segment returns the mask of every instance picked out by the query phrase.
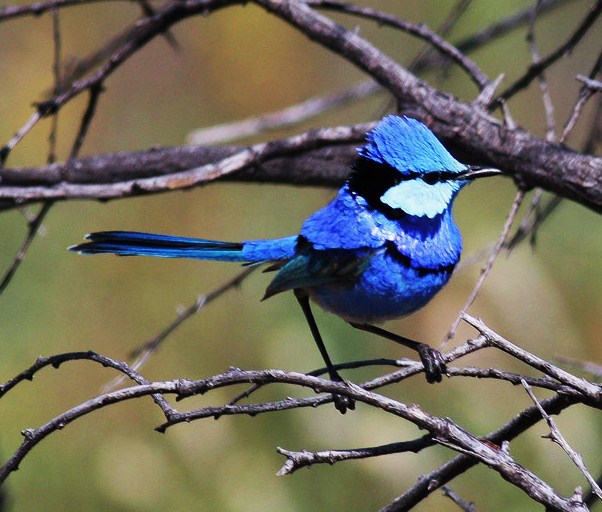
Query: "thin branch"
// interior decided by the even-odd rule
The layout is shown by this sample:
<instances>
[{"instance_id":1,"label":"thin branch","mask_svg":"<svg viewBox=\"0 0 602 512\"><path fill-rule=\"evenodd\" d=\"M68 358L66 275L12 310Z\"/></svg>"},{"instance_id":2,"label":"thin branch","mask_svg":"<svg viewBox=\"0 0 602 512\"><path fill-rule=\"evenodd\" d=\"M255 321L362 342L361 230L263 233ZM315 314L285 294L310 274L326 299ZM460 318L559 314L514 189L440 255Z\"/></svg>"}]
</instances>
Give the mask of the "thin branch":
<instances>
[{"instance_id":1,"label":"thin branch","mask_svg":"<svg viewBox=\"0 0 602 512\"><path fill-rule=\"evenodd\" d=\"M280 130L294 125L346 104L354 100L366 97L382 89L375 81L364 81L352 87L330 95L314 97L303 102L278 111L229 123L221 124L202 129L196 130L188 135L187 142L194 145L206 145L229 142L243 138L277 129Z\"/></svg>"},{"instance_id":2,"label":"thin branch","mask_svg":"<svg viewBox=\"0 0 602 512\"><path fill-rule=\"evenodd\" d=\"M83 115L77 135L73 144L69 158L70 161L76 159L80 151L96 111L99 97L103 90L101 83L90 89L88 101L86 109Z\"/></svg>"},{"instance_id":3,"label":"thin branch","mask_svg":"<svg viewBox=\"0 0 602 512\"><path fill-rule=\"evenodd\" d=\"M546 140L552 142L556 140L556 125L554 115L554 106L550 95L549 88L545 73L545 68L542 68L537 77L542 95L542 99L546 116ZM535 40L535 24L539 11L541 0L537 0L536 4L534 5L527 35L527 39L532 57L533 65L540 65L542 60L538 47Z\"/></svg>"},{"instance_id":4,"label":"thin branch","mask_svg":"<svg viewBox=\"0 0 602 512\"><path fill-rule=\"evenodd\" d=\"M555 63L560 58L570 53L587 33L602 12L602 0L597 0L592 6L587 14L567 41L545 58L539 62L531 65L525 74L503 92L499 95L501 99L507 100L526 87L545 70Z\"/></svg>"},{"instance_id":5,"label":"thin branch","mask_svg":"<svg viewBox=\"0 0 602 512\"><path fill-rule=\"evenodd\" d=\"M575 507L575 503L559 495L550 486L528 470L515 462L508 454L491 443L486 443L472 435L447 418L438 418L427 413L415 404L407 405L348 383L335 382L294 372L285 372L277 370L251 371L232 369L226 373L198 381L176 380L142 384L105 394L87 401L59 415L37 429L27 429L23 432L24 440L6 464L0 470L0 483L12 472L16 470L23 459L41 440L83 416L109 405L144 396L160 394L176 394L179 399L208 392L222 387L245 383L285 383L310 388L317 392L343 394L353 399L378 408L385 412L407 420L430 432L436 442L467 454L489 466L536 501L554 509L562 510L581 511L583 507ZM254 406L230 406L220 414L257 414L264 410L281 410L276 402Z\"/></svg>"},{"instance_id":6,"label":"thin branch","mask_svg":"<svg viewBox=\"0 0 602 512\"><path fill-rule=\"evenodd\" d=\"M485 337L491 345L503 351L519 360L581 393L583 397L588 399L590 405L600 408L602 408L602 386L591 383L584 379L575 376L528 352L513 344L488 327L479 319L463 314L462 319L472 326Z\"/></svg>"},{"instance_id":7,"label":"thin branch","mask_svg":"<svg viewBox=\"0 0 602 512\"><path fill-rule=\"evenodd\" d=\"M472 457L463 454L455 457L430 473L419 478L416 484L386 506L382 508L379 512L400 512L409 510L425 499L430 494L479 463ZM541 415L537 407L533 406L518 414L509 422L499 429L485 437L482 441L493 443L498 446L502 446L530 428L541 420ZM550 414L558 414L578 401L576 398L563 395L557 395L549 399L541 401L541 405Z\"/></svg>"},{"instance_id":8,"label":"thin branch","mask_svg":"<svg viewBox=\"0 0 602 512\"><path fill-rule=\"evenodd\" d=\"M463 316L473 304L481 290L483 285L491 270L497 258L505 244L514 221L524 198L524 192L520 189L516 195L507 217L503 228L494 248L490 254L484 266L482 267L480 275L467 300L456 318L452 324L446 336L440 346L445 346L454 336Z\"/></svg>"},{"instance_id":9,"label":"thin branch","mask_svg":"<svg viewBox=\"0 0 602 512\"><path fill-rule=\"evenodd\" d=\"M234 4L239 3L243 0L194 0L190 2L170 2L155 12L153 16L140 19L135 24L112 40L106 46L90 57L90 63L87 59L81 66L69 75L73 77L86 72L98 64L97 69L84 78L72 80L67 77L67 83L63 84L56 93L48 100L38 103L36 111L16 134L0 151L0 163L4 161L9 153L14 147L37 123L40 119L57 111L65 104L86 90L97 88L117 69L133 55L158 35L165 33L173 25L182 20L199 13L206 14Z\"/></svg>"},{"instance_id":10,"label":"thin branch","mask_svg":"<svg viewBox=\"0 0 602 512\"><path fill-rule=\"evenodd\" d=\"M132 351L130 357L136 358L129 364L133 370L139 371L159 348L166 339L181 325L187 320L193 316L210 303L228 291L234 288L239 287L242 283L257 267L252 266L246 268L232 279L224 283L208 293L200 296L197 299L191 306L179 312L176 318L157 335ZM122 384L125 376L120 376L105 386L104 392L115 388Z\"/></svg>"},{"instance_id":11,"label":"thin branch","mask_svg":"<svg viewBox=\"0 0 602 512\"><path fill-rule=\"evenodd\" d=\"M417 25L378 10L346 3L335 0L309 0L307 3L315 8L338 11L374 20L383 25L397 28L422 39L431 45L448 58L459 65L479 88L481 90L489 84L489 79L478 67L473 61L467 58L465 54L460 51L441 37L431 30L424 24Z\"/></svg>"},{"instance_id":12,"label":"thin branch","mask_svg":"<svg viewBox=\"0 0 602 512\"><path fill-rule=\"evenodd\" d=\"M586 88L592 91L597 92L602 92L602 81L592 79L578 74L576 77L577 80L583 83ZM602 53L601 56L602 58Z\"/></svg>"},{"instance_id":13,"label":"thin branch","mask_svg":"<svg viewBox=\"0 0 602 512\"><path fill-rule=\"evenodd\" d=\"M443 486L443 495L451 499L462 511L467 512L476 512L474 504L465 501L455 492L448 486Z\"/></svg>"},{"instance_id":14,"label":"thin branch","mask_svg":"<svg viewBox=\"0 0 602 512\"><path fill-rule=\"evenodd\" d=\"M532 6L528 7L500 20L496 21L482 29L478 32L456 42L455 45L461 52L467 53L481 47L486 43L493 41L524 25L528 25L531 18ZM539 2L539 10L540 14L548 14L561 7L572 2L575 3L576 0L543 0ZM433 65L430 59L427 59L424 64L429 67Z\"/></svg>"},{"instance_id":15,"label":"thin branch","mask_svg":"<svg viewBox=\"0 0 602 512\"><path fill-rule=\"evenodd\" d=\"M61 60L61 38L59 12L56 7L51 10L52 18L53 44L53 65L52 67L54 79L54 88L57 92L61 79L61 70L60 66ZM50 164L56 161L56 148L58 132L58 111L52 117L52 121L49 139L49 153L46 161Z\"/></svg>"},{"instance_id":16,"label":"thin branch","mask_svg":"<svg viewBox=\"0 0 602 512\"><path fill-rule=\"evenodd\" d=\"M589 488L591 489L587 492L583 498L583 501L586 506L591 507L599 500L598 496L593 492L593 488ZM597 479L596 483L598 487L602 487L602 476L601 476Z\"/></svg>"},{"instance_id":17,"label":"thin branch","mask_svg":"<svg viewBox=\"0 0 602 512\"><path fill-rule=\"evenodd\" d=\"M602 92L602 87L597 87L597 84L602 85L599 81L593 79L601 73L602 73L602 51L601 51L598 58L591 71L588 78L584 77L581 75L577 75L577 79L583 83L582 87L580 89L578 97L574 106L570 117L567 121L564 128L561 140L561 142L564 142L574 127L583 110L584 107L588 100L597 92Z\"/></svg>"},{"instance_id":18,"label":"thin branch","mask_svg":"<svg viewBox=\"0 0 602 512\"><path fill-rule=\"evenodd\" d=\"M10 266L5 273L0 282L0 296L2 295L10 283L24 259L44 219L50 210L53 204L52 200L43 204L33 219L29 220L27 225L28 229L27 234L15 256Z\"/></svg>"},{"instance_id":19,"label":"thin branch","mask_svg":"<svg viewBox=\"0 0 602 512\"><path fill-rule=\"evenodd\" d=\"M51 109L45 110L38 108L27 120L24 124L3 147L0 148L0 168L2 168L9 154L20 141L29 133L42 117L51 113Z\"/></svg>"},{"instance_id":20,"label":"thin branch","mask_svg":"<svg viewBox=\"0 0 602 512\"><path fill-rule=\"evenodd\" d=\"M481 379L494 379L507 382L516 385L520 385L523 381L527 382L530 386L553 391L557 393L561 393L581 398L581 393L567 386L548 376L538 377L529 377L525 375L501 370L493 368L479 368L469 366L460 368L452 367L448 368L448 377L465 377Z\"/></svg>"},{"instance_id":21,"label":"thin branch","mask_svg":"<svg viewBox=\"0 0 602 512\"><path fill-rule=\"evenodd\" d=\"M43 203L40 209L34 217L28 220L27 225L28 229L24 240L0 282L0 295L2 295L10 283L24 259L44 219L52 207L53 202L48 201ZM60 80L61 40L58 12L54 8L52 12L53 40L54 45L53 60L53 71L56 87ZM53 117L53 122L49 138L50 147L47 161L52 164L55 158L57 137L58 121L58 117L55 113Z\"/></svg>"},{"instance_id":22,"label":"thin branch","mask_svg":"<svg viewBox=\"0 0 602 512\"><path fill-rule=\"evenodd\" d=\"M42 370L50 366L57 370L64 362L85 360L100 364L104 367L111 368L119 372L138 384L148 384L148 381L128 365L124 362L120 362L115 360L91 351L84 352L70 352L48 357L38 357L33 365L28 368L6 382L0 385L0 399L18 385L26 381L32 381L35 375ZM167 417L174 410L163 397L161 394L152 394L151 396L154 401L162 410Z\"/></svg>"},{"instance_id":23,"label":"thin branch","mask_svg":"<svg viewBox=\"0 0 602 512\"><path fill-rule=\"evenodd\" d=\"M571 447L558 428L554 420L541 406L539 401L526 381L521 382L527 393L542 415L550 430L550 439L561 447L583 475L590 485L593 492L602 500L602 490L597 483L585 465L582 456Z\"/></svg>"},{"instance_id":24,"label":"thin branch","mask_svg":"<svg viewBox=\"0 0 602 512\"><path fill-rule=\"evenodd\" d=\"M512 251L527 238L529 238L531 245L535 245L535 237L540 227L562 203L562 198L558 196L554 196L542 207L540 206L543 193L540 188L538 189L530 206L529 210L525 215L519 226L511 238L506 241L504 245L505 250Z\"/></svg>"},{"instance_id":25,"label":"thin branch","mask_svg":"<svg viewBox=\"0 0 602 512\"><path fill-rule=\"evenodd\" d=\"M430 435L427 435L411 441L399 442L373 447L359 448L344 450L328 450L316 452L311 452L306 450L300 451L292 451L279 447L277 448L277 452L285 456L287 460L277 473L278 476L290 475L299 469L317 464L327 464L332 465L338 462L345 461L354 460L407 452L417 453L426 448L436 444Z\"/></svg>"},{"instance_id":26,"label":"thin branch","mask_svg":"<svg viewBox=\"0 0 602 512\"><path fill-rule=\"evenodd\" d=\"M8 6L0 7L0 22L2 22L14 18L25 16L39 16L44 13L53 9L95 3L112 3L117 0L44 0L25 5L19 6ZM121 0L122 2L129 3L134 0Z\"/></svg>"},{"instance_id":27,"label":"thin branch","mask_svg":"<svg viewBox=\"0 0 602 512\"><path fill-rule=\"evenodd\" d=\"M505 244L505 248L510 251L529 236L531 244L535 245L535 236L538 230L543 223L562 203L562 198L559 196L552 197L542 209L540 203L543 196L543 191L539 188L536 192L530 207L519 227L510 240ZM595 92L589 87L590 82L586 81L580 91L570 117L566 123L559 142L564 143L572 130L581 114L586 103ZM590 135L585 145L584 151L593 153L594 149L592 142L596 138L596 134L600 132L600 126L599 117L602 112L602 100L598 100L597 111L594 115L592 126L589 131ZM590 79L596 76L602 71L602 51L598 58L590 73Z\"/></svg>"},{"instance_id":28,"label":"thin branch","mask_svg":"<svg viewBox=\"0 0 602 512\"><path fill-rule=\"evenodd\" d=\"M28 223L28 232L12 263L5 274L0 283L0 296L9 285L26 255L46 216L54 204L54 200L46 200L38 212ZM73 144L70 155L70 160L76 159L78 155L95 113L97 101L101 88L91 88L88 104L83 116L78 134ZM58 90L61 79L60 67L61 53L61 43L59 22L57 10L53 10L54 63L53 68L55 80L55 90ZM57 140L58 116L58 111L53 113L53 121L50 138L50 150L48 161L52 164L55 157L55 148Z\"/></svg>"},{"instance_id":29,"label":"thin branch","mask_svg":"<svg viewBox=\"0 0 602 512\"><path fill-rule=\"evenodd\" d=\"M472 2L472 0L458 0L456 4L450 8L447 18L443 22L435 32L441 37L446 37L457 24L465 13ZM420 52L412 61L408 67L408 69L415 73L419 70L424 68L424 63L428 61L434 53L441 58L445 58L445 55L435 51L435 48L429 44L425 44Z\"/></svg>"}]
</instances>

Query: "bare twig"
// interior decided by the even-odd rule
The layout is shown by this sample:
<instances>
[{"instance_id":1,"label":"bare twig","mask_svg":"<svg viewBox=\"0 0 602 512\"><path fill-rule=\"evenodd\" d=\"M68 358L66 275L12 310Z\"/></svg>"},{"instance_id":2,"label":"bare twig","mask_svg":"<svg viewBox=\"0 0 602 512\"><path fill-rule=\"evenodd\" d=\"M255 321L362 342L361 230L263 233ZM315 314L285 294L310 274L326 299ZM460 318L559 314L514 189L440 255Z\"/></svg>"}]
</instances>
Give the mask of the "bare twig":
<instances>
[{"instance_id":1,"label":"bare twig","mask_svg":"<svg viewBox=\"0 0 602 512\"><path fill-rule=\"evenodd\" d=\"M59 12L56 7L51 10L52 18L53 40L53 70L55 91L57 91L61 80L61 70L60 66L61 62L61 38ZM52 116L52 121L49 139L49 153L46 161L50 164L56 161L56 149L58 130L58 112Z\"/></svg>"},{"instance_id":2,"label":"bare twig","mask_svg":"<svg viewBox=\"0 0 602 512\"><path fill-rule=\"evenodd\" d=\"M453 337L461 321L463 316L471 306L479 294L482 287L506 241L513 223L524 198L524 192L520 189L516 195L507 217L501 233L495 246L481 270L480 276L475 285L462 309L452 324L446 336L441 344L443 348Z\"/></svg>"},{"instance_id":3,"label":"bare twig","mask_svg":"<svg viewBox=\"0 0 602 512\"><path fill-rule=\"evenodd\" d=\"M451 460L428 474L420 477L416 484L386 506L382 508L380 512L400 512L409 510L422 501L433 492L479 463L472 457L463 454L455 457ZM541 415L537 407L533 406L520 413L504 426L484 438L484 442L490 442L500 446L516 437L541 420ZM562 395L557 395L549 399L543 400L541 404L549 414L558 414L578 400Z\"/></svg>"},{"instance_id":4,"label":"bare twig","mask_svg":"<svg viewBox=\"0 0 602 512\"><path fill-rule=\"evenodd\" d=\"M535 242L535 235L541 225L558 207L562 202L562 198L558 196L552 197L542 209L540 203L543 197L543 191L539 188L535 194L530 207L519 227L510 240L505 244L505 248L511 251L521 242L529 236L533 246ZM559 142L564 143L575 125L586 103L595 92L589 86L589 82L584 82L584 86L581 89L569 119L566 123ZM602 110L602 101L598 101L597 112L594 116L589 138L585 145L585 151L589 152L593 152L594 148L592 142L596 137L600 124L598 116ZM590 73L590 77L592 78L598 75L602 69L602 52Z\"/></svg>"},{"instance_id":5,"label":"bare twig","mask_svg":"<svg viewBox=\"0 0 602 512\"><path fill-rule=\"evenodd\" d=\"M417 453L426 448L436 444L430 435L426 435L422 437L411 441L393 443L386 445L374 447L349 449L350 450L328 450L317 452L310 452L306 450L300 451L292 451L279 447L276 451L286 457L286 461L278 472L278 476L283 476L291 474L304 467L310 467L316 464L327 464L332 465L339 462L407 452Z\"/></svg>"},{"instance_id":6,"label":"bare twig","mask_svg":"<svg viewBox=\"0 0 602 512\"><path fill-rule=\"evenodd\" d=\"M276 129L282 129L301 122L348 103L348 102L368 96L382 89L375 81L365 81L345 90L329 95L312 98L301 103L284 109L259 116L197 130L188 135L188 143L196 145L208 145L218 143L224 143Z\"/></svg>"},{"instance_id":7,"label":"bare twig","mask_svg":"<svg viewBox=\"0 0 602 512\"><path fill-rule=\"evenodd\" d=\"M443 492L444 496L449 497L462 511L467 512L475 512L475 508L473 503L469 503L464 500L455 492L448 486L443 486Z\"/></svg>"},{"instance_id":8,"label":"bare twig","mask_svg":"<svg viewBox=\"0 0 602 512\"><path fill-rule=\"evenodd\" d=\"M207 305L215 300L231 289L239 287L242 283L257 267L251 266L246 268L232 279L224 283L215 289L204 295L200 295L192 305L178 313L177 317L156 336L140 346L134 349L130 355L135 360L129 365L133 370L139 371L158 349L167 338L171 334L181 325ZM125 376L119 376L108 384L104 389L104 391L112 390L123 383Z\"/></svg>"},{"instance_id":9,"label":"bare twig","mask_svg":"<svg viewBox=\"0 0 602 512\"><path fill-rule=\"evenodd\" d=\"M201 13L205 14L233 4L240 3L240 0L197 0L190 2L168 2L151 16L143 18L120 34L73 71L68 76L75 77L82 75L92 68L98 68L81 79L68 79L51 98L38 104L36 110L24 125L10 141L0 151L0 163L4 161L9 153L14 147L37 123L40 119L57 111L65 104L86 90L98 89L109 76L140 49L157 36L163 34L174 24L190 16Z\"/></svg>"},{"instance_id":10,"label":"bare twig","mask_svg":"<svg viewBox=\"0 0 602 512\"><path fill-rule=\"evenodd\" d=\"M581 82L590 90L596 92L602 92L602 81L592 79L578 74L576 77L577 80Z\"/></svg>"},{"instance_id":11,"label":"bare twig","mask_svg":"<svg viewBox=\"0 0 602 512\"><path fill-rule=\"evenodd\" d=\"M447 17L444 21L435 32L442 37L446 37L457 24L472 2L472 0L458 0L456 4L451 7ZM428 61L433 54L445 58L445 55L435 51L434 47L429 44L425 44L423 48L417 56L416 56L408 67L413 72L417 72L421 69L424 69L424 63Z\"/></svg>"},{"instance_id":12,"label":"bare twig","mask_svg":"<svg viewBox=\"0 0 602 512\"><path fill-rule=\"evenodd\" d=\"M73 144L69 159L70 160L76 159L80 151L95 113L99 97L102 91L102 84L98 84L90 89L88 101L86 109L82 117L78 133Z\"/></svg>"},{"instance_id":13,"label":"bare twig","mask_svg":"<svg viewBox=\"0 0 602 512\"><path fill-rule=\"evenodd\" d=\"M39 357L34 364L6 382L0 385L0 399L18 385L26 381L32 381L35 375L40 371L50 366L57 369L66 362L83 360L90 361L115 370L125 375L133 381L139 384L145 384L149 382L124 362L120 362L115 360L91 351L84 352L72 352L60 354L48 357ZM165 414L169 414L171 408L160 394L152 395L153 400L162 408Z\"/></svg>"},{"instance_id":14,"label":"bare twig","mask_svg":"<svg viewBox=\"0 0 602 512\"><path fill-rule=\"evenodd\" d=\"M602 83L593 79L602 72L602 52L600 52L599 56L590 73L588 78L578 75L577 79L583 83L577 99L570 116L565 125L562 136L561 141L565 140L574 127L587 101L593 96L595 92L602 92L602 87L596 87Z\"/></svg>"},{"instance_id":15,"label":"bare twig","mask_svg":"<svg viewBox=\"0 0 602 512\"><path fill-rule=\"evenodd\" d=\"M557 60L571 52L594 24L602 12L602 0L597 0L592 6L587 14L567 41L545 58L531 65L526 73L504 91L501 93L500 98L507 100L526 87L546 69L553 65Z\"/></svg>"},{"instance_id":16,"label":"bare twig","mask_svg":"<svg viewBox=\"0 0 602 512\"><path fill-rule=\"evenodd\" d=\"M53 9L72 6L104 2L108 3L116 1L114 0L43 0L20 6L8 6L0 7L0 22L14 18L25 16L38 16ZM120 0L123 2L130 2L133 0Z\"/></svg>"},{"instance_id":17,"label":"bare twig","mask_svg":"<svg viewBox=\"0 0 602 512\"><path fill-rule=\"evenodd\" d=\"M28 232L21 246L17 252L10 266L0 282L0 296L5 291L24 259L26 254L36 235L45 217L52 206L53 202L49 201L43 204L38 212L32 220L28 221Z\"/></svg>"},{"instance_id":18,"label":"bare twig","mask_svg":"<svg viewBox=\"0 0 602 512\"><path fill-rule=\"evenodd\" d=\"M554 196L542 207L540 206L543 192L538 188L531 203L529 210L525 215L519 226L511 238L504 243L504 248L511 251L528 237L529 237L531 245L535 245L535 237L539 228L562 203L562 198L558 196Z\"/></svg>"},{"instance_id":19,"label":"bare twig","mask_svg":"<svg viewBox=\"0 0 602 512\"><path fill-rule=\"evenodd\" d=\"M557 493L551 487L528 470L515 462L508 454L491 443L486 443L467 432L449 419L430 415L416 405L407 405L348 383L335 382L294 372L285 372L277 370L251 371L232 369L225 373L201 381L179 380L140 384L102 395L87 401L57 416L37 429L25 429L23 442L6 464L0 470L0 483L12 472L16 470L23 459L35 446L50 434L63 428L77 419L109 405L144 396L162 394L174 394L181 398L205 393L217 388L244 383L284 383L310 388L318 392L343 394L355 400L371 405L397 417L405 419L430 432L436 442L467 454L489 466L536 501L554 509L578 511L584 510ZM227 406L219 408L205 408L207 416L215 414L255 414L289 408L296 401L290 400L266 404ZM173 416L170 409L167 417Z\"/></svg>"},{"instance_id":20,"label":"bare twig","mask_svg":"<svg viewBox=\"0 0 602 512\"><path fill-rule=\"evenodd\" d=\"M556 138L556 126L554 114L554 106L550 95L548 83L545 74L545 67L540 70L537 76L541 92L542 99L546 116L546 140L553 142ZM541 0L537 0L533 8L528 30L527 35L527 40L531 53L534 67L541 65L541 56L535 40L535 24L539 11Z\"/></svg>"},{"instance_id":21,"label":"bare twig","mask_svg":"<svg viewBox=\"0 0 602 512\"><path fill-rule=\"evenodd\" d=\"M374 20L380 24L393 27L404 31L420 38L427 42L466 71L469 76L478 87L482 89L489 83L489 79L478 67L474 62L467 58L465 54L461 52L423 24L417 25L378 10L346 3L335 0L311 0L307 3L314 7L319 8L339 11Z\"/></svg>"},{"instance_id":22,"label":"bare twig","mask_svg":"<svg viewBox=\"0 0 602 512\"><path fill-rule=\"evenodd\" d=\"M554 420L541 406L539 401L528 384L523 379L522 384L527 393L542 415L550 430L550 439L561 447L569 457L574 464L579 469L590 485L593 492L597 495L599 499L602 499L602 490L597 483L585 465L582 456L571 447L558 428Z\"/></svg>"},{"instance_id":23,"label":"bare twig","mask_svg":"<svg viewBox=\"0 0 602 512\"><path fill-rule=\"evenodd\" d=\"M529 23L532 13L532 5L507 17L497 21L483 28L475 34L466 37L455 43L455 45L461 52L468 53L481 46L497 39L520 27ZM540 14L548 14L559 8L576 0L541 0L538 7ZM431 59L427 59L424 63L427 67L432 65Z\"/></svg>"},{"instance_id":24,"label":"bare twig","mask_svg":"<svg viewBox=\"0 0 602 512\"><path fill-rule=\"evenodd\" d=\"M590 383L584 379L575 376L528 352L513 344L489 328L479 319L463 314L461 318L479 331L485 337L491 345L507 353L528 365L557 380L567 386L571 387L580 393L585 398L591 400L591 404L597 407L602 407L602 386Z\"/></svg>"}]
</instances>

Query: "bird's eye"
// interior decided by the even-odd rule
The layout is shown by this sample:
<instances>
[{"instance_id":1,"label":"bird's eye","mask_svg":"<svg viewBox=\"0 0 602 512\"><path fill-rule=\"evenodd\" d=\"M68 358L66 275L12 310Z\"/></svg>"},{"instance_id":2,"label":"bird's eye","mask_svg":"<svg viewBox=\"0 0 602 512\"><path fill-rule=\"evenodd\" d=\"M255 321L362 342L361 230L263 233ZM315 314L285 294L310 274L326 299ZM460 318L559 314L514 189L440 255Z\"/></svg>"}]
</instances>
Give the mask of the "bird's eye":
<instances>
[{"instance_id":1,"label":"bird's eye","mask_svg":"<svg viewBox=\"0 0 602 512\"><path fill-rule=\"evenodd\" d=\"M436 172L430 172L423 174L422 179L425 182L430 185L433 185L440 181L441 175L442 174L438 171L434 171Z\"/></svg>"}]
</instances>

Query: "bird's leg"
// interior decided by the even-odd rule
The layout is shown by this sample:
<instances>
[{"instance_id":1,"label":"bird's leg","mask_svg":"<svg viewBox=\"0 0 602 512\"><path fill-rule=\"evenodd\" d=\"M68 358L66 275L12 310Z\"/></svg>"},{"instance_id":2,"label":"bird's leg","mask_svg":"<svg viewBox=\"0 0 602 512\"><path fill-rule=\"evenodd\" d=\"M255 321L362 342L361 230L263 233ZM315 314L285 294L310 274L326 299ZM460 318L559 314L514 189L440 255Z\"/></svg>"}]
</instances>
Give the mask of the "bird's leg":
<instances>
[{"instance_id":1,"label":"bird's leg","mask_svg":"<svg viewBox=\"0 0 602 512\"><path fill-rule=\"evenodd\" d=\"M358 329L375 334L395 342L413 350L418 353L423 364L426 378L429 383L440 382L444 373L446 373L446 366L442 354L437 350L424 343L418 342L370 324L349 323L349 324Z\"/></svg>"},{"instance_id":2,"label":"bird's leg","mask_svg":"<svg viewBox=\"0 0 602 512\"><path fill-rule=\"evenodd\" d=\"M331 380L337 382L345 382L335 368L328 354L317 325L311 309L308 296L303 290L295 289L294 292L303 312L310 329L315 342L320 352L328 371ZM336 409L343 414L349 409L354 411L355 407L355 403L351 398L336 394L333 394L333 399Z\"/></svg>"}]
</instances>

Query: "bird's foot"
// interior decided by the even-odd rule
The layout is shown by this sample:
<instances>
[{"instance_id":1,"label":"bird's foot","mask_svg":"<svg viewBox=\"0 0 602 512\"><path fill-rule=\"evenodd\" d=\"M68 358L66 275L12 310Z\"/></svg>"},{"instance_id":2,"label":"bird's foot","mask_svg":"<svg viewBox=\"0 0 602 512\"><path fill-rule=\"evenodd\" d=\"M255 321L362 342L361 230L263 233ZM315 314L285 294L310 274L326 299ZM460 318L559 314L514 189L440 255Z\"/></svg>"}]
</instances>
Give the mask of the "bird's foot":
<instances>
[{"instance_id":1,"label":"bird's foot","mask_svg":"<svg viewBox=\"0 0 602 512\"><path fill-rule=\"evenodd\" d=\"M345 414L349 410L355 410L355 401L351 398L344 395L336 394L332 394L333 400L335 407L341 414Z\"/></svg>"},{"instance_id":2,"label":"bird's foot","mask_svg":"<svg viewBox=\"0 0 602 512\"><path fill-rule=\"evenodd\" d=\"M432 383L441 382L443 376L447 371L446 365L442 354L437 350L424 343L419 343L418 348L418 353L422 362L427 382Z\"/></svg>"},{"instance_id":3,"label":"bird's foot","mask_svg":"<svg viewBox=\"0 0 602 512\"><path fill-rule=\"evenodd\" d=\"M345 414L349 410L355 410L355 400L347 396L335 393L333 393L332 396L335 407L341 414ZM334 370L330 377L332 381L341 383L346 386L349 384Z\"/></svg>"}]
</instances>

